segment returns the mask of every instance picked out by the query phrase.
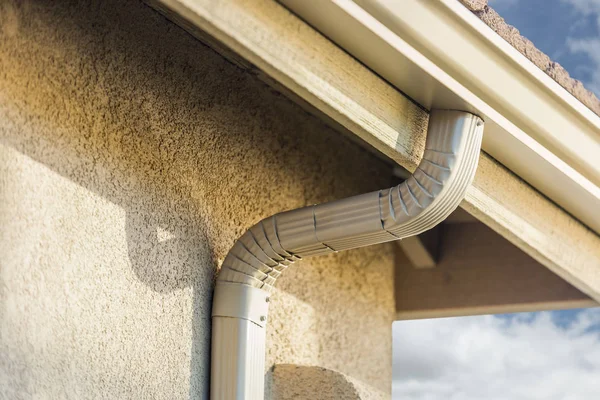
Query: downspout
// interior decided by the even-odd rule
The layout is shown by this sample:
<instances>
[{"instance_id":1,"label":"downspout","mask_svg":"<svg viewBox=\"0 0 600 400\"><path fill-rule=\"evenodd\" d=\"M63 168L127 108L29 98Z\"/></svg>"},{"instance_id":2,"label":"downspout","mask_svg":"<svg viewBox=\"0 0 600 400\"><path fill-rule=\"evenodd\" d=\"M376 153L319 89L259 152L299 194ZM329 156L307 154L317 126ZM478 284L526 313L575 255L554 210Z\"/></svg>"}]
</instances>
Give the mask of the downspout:
<instances>
[{"instance_id":1,"label":"downspout","mask_svg":"<svg viewBox=\"0 0 600 400\"><path fill-rule=\"evenodd\" d=\"M287 267L300 259L404 238L422 233L443 221L461 202L474 176L477 167L483 131L483 120L467 112L447 110L433 110L430 116L425 151L421 162L412 176L398 186L348 198L280 213L260 221L240 237L226 256L217 279L213 301L212 323L211 400L264 399L264 388L266 325L268 317L269 297L276 280Z\"/></svg>"}]
</instances>

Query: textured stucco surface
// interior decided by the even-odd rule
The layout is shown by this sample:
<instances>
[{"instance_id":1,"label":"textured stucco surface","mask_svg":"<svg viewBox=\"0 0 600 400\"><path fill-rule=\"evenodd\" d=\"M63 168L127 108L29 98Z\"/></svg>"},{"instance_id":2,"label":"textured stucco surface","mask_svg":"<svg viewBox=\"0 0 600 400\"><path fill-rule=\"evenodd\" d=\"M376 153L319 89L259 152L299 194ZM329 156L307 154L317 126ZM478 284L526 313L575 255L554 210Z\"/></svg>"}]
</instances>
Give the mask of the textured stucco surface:
<instances>
[{"instance_id":1,"label":"textured stucco surface","mask_svg":"<svg viewBox=\"0 0 600 400\"><path fill-rule=\"evenodd\" d=\"M278 399L284 400L305 399L334 400L381 400L389 398L389 394L374 390L365 386L360 382L356 382L352 378L338 372L318 367L279 364L274 366L273 373L273 395Z\"/></svg>"},{"instance_id":2,"label":"textured stucco surface","mask_svg":"<svg viewBox=\"0 0 600 400\"><path fill-rule=\"evenodd\" d=\"M487 4L489 0L459 0L477 16L505 40L531 61L539 68L563 87L576 98L597 114L600 115L600 100L596 95L585 88L581 82L570 77L569 73L559 64L553 61L544 53L535 47L534 43L520 34L519 30L505 22L501 16Z\"/></svg>"},{"instance_id":3,"label":"textured stucco surface","mask_svg":"<svg viewBox=\"0 0 600 400\"><path fill-rule=\"evenodd\" d=\"M144 5L134 1L76 2L0 1L0 398L206 398L208 387L209 319L213 274L236 237L256 221L275 212L373 190L389 185L389 168L262 83L243 72ZM383 245L301 262L281 278L274 296L268 332L268 366L278 363L313 365L338 371L388 394L391 377L391 322L393 318L392 245Z\"/></svg>"}]
</instances>

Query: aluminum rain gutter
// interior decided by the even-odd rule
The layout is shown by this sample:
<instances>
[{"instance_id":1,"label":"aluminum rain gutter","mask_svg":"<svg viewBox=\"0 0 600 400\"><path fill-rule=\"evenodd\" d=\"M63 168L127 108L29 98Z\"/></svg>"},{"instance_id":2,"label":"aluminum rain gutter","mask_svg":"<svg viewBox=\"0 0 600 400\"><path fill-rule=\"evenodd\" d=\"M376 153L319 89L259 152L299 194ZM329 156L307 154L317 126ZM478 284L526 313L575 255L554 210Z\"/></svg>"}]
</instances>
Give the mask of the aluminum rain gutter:
<instances>
[{"instance_id":1,"label":"aluminum rain gutter","mask_svg":"<svg viewBox=\"0 0 600 400\"><path fill-rule=\"evenodd\" d=\"M461 202L475 174L478 162L483 130L483 120L473 114L461 111L435 110L431 113L423 159L412 176L398 186L336 201L280 213L260 221L237 240L225 259L218 275L213 302L212 323L211 400L264 399L265 340L270 292L278 277L289 265L303 258L396 240L419 234L442 222Z\"/></svg>"},{"instance_id":2,"label":"aluminum rain gutter","mask_svg":"<svg viewBox=\"0 0 600 400\"><path fill-rule=\"evenodd\" d=\"M486 133L482 147L489 154L596 232L600 233L600 173L600 118L494 32L456 0L279 0L286 6L351 54L427 109L442 108L466 110L477 114L486 120Z\"/></svg>"}]
</instances>

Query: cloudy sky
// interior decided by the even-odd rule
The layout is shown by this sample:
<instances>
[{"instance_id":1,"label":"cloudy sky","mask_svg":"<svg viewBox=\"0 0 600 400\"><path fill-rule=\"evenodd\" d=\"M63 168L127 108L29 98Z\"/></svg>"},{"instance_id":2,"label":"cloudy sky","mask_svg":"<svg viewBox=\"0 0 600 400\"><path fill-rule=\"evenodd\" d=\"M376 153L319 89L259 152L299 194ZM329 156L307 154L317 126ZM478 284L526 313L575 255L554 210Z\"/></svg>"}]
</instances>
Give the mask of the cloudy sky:
<instances>
[{"instance_id":1,"label":"cloudy sky","mask_svg":"<svg viewBox=\"0 0 600 400\"><path fill-rule=\"evenodd\" d=\"M484 316L395 322L393 326L394 343L394 372L393 399L420 400L539 400L595 400L600 398L600 309L514 314L499 316Z\"/></svg>"},{"instance_id":2,"label":"cloudy sky","mask_svg":"<svg viewBox=\"0 0 600 400\"><path fill-rule=\"evenodd\" d=\"M558 62L574 77L582 81L587 88L600 96L600 0L490 0L489 3L507 22L520 30L521 34L527 37L540 49L550 56L554 61Z\"/></svg>"}]
</instances>

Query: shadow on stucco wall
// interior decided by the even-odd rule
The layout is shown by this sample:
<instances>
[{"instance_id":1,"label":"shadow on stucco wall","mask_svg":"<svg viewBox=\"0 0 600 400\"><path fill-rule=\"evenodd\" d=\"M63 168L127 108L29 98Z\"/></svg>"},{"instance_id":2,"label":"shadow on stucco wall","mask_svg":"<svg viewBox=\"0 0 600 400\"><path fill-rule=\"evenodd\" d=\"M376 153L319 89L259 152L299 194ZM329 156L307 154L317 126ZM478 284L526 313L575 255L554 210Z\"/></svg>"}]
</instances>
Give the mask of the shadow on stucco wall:
<instances>
[{"instance_id":1,"label":"shadow on stucco wall","mask_svg":"<svg viewBox=\"0 0 600 400\"><path fill-rule=\"evenodd\" d=\"M310 366L303 366L284 364L278 364L273 367L273 397L280 400L311 399L328 400L383 400L389 397L387 393L373 390L373 389L358 382L353 381L351 377L345 376L339 372L320 367Z\"/></svg>"},{"instance_id":2,"label":"shadow on stucco wall","mask_svg":"<svg viewBox=\"0 0 600 400\"><path fill-rule=\"evenodd\" d=\"M210 318L212 284L215 272L210 266L216 265L216 260L210 257L211 251L208 247L209 241L194 221L181 215L173 217L165 224L164 216L169 213L148 213L143 210L127 211L125 228L127 237L128 252L132 267L137 277L156 292L164 293L188 287L193 287L192 334L192 346L190 350L190 384L189 395L190 399L202 398L209 395L206 391L210 368L208 356L210 352Z\"/></svg>"},{"instance_id":3,"label":"shadow on stucco wall","mask_svg":"<svg viewBox=\"0 0 600 400\"><path fill-rule=\"evenodd\" d=\"M236 68L145 5L134 1L52 2L0 0L0 118L0 141L125 210L125 229L129 262L138 279L157 293L168 293L192 286L194 294L193 307L190 398L204 398L207 393L211 288L216 267L238 236L251 224L275 212L377 189L388 184L387 167L259 82ZM332 271L325 266L337 256L331 256L316 266L316 274L331 275L326 282L316 285L299 270L289 274L301 285L282 285L283 290L304 301L323 308L322 296L315 296L316 290L330 291L356 279L355 274L364 274L365 293L380 282L368 281L386 255L376 248L340 257L349 268ZM348 299L363 295L348 285ZM369 304L379 302L368 292ZM322 321L329 330L334 319ZM340 310L340 316L357 310ZM347 344L341 336L340 347Z\"/></svg>"},{"instance_id":4,"label":"shadow on stucco wall","mask_svg":"<svg viewBox=\"0 0 600 400\"><path fill-rule=\"evenodd\" d=\"M159 216L154 212L150 213L143 209L126 212L125 228L127 240L129 258L133 269L137 277L144 283L157 292L164 293L191 286L200 280L211 282L213 275L197 265L208 265L215 264L214 260L207 257L210 252L207 239L199 229L192 231L196 225L188 219L174 218L165 223L163 214Z\"/></svg>"}]
</instances>

